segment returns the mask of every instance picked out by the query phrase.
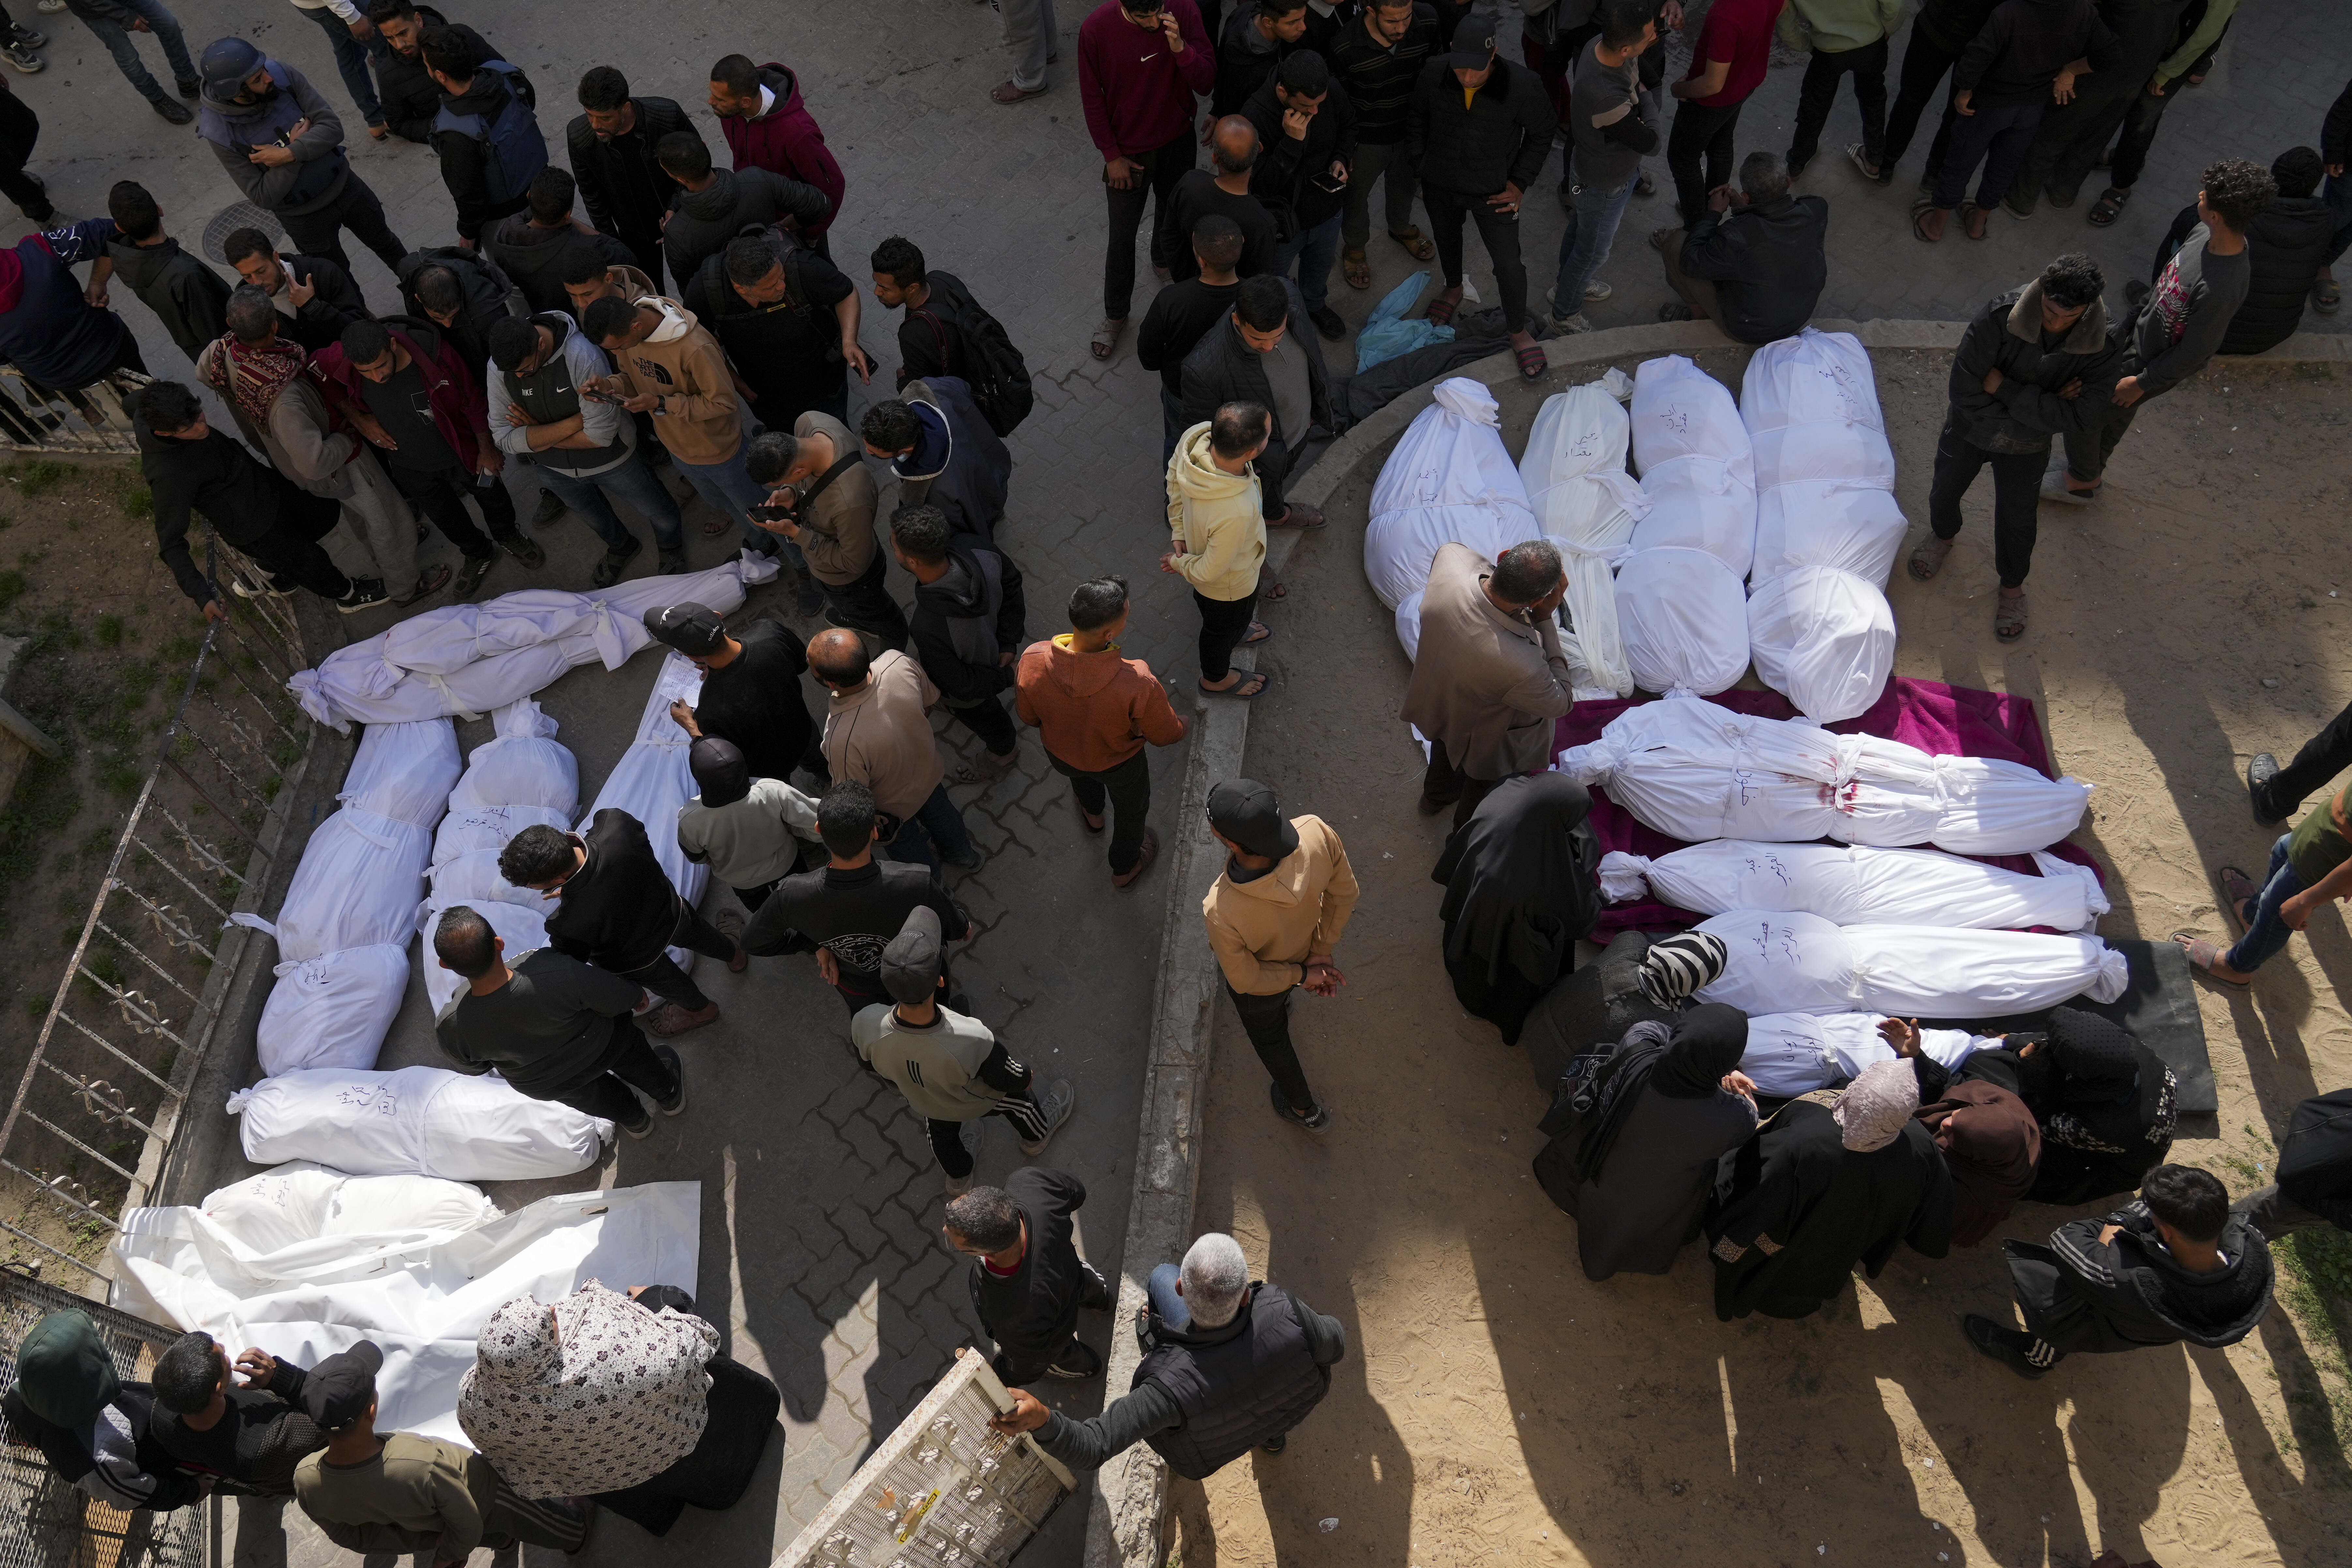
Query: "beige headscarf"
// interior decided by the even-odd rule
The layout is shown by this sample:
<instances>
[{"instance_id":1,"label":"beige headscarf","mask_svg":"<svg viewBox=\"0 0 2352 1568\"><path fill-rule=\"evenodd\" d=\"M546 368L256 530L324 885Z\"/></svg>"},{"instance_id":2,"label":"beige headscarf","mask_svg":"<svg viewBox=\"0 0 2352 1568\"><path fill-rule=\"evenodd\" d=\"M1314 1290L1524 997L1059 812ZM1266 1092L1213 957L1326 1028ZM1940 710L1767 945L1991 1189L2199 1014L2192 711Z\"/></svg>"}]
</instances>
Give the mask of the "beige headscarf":
<instances>
[{"instance_id":1,"label":"beige headscarf","mask_svg":"<svg viewBox=\"0 0 2352 1568\"><path fill-rule=\"evenodd\" d=\"M550 1307L527 1295L507 1302L491 1314L478 1336L478 1359L461 1384L457 1417L467 1437L518 1494L528 1499L566 1498L623 1489L650 1479L693 1451L706 1426L710 1377L702 1368L718 1349L718 1331L702 1319L667 1309L656 1313L593 1280Z\"/></svg>"},{"instance_id":2,"label":"beige headscarf","mask_svg":"<svg viewBox=\"0 0 2352 1568\"><path fill-rule=\"evenodd\" d=\"M1892 1144L1919 1108L1916 1075L1908 1058L1894 1058L1872 1062L1835 1100L1832 1111L1843 1131L1844 1148L1860 1152L1872 1152Z\"/></svg>"}]
</instances>

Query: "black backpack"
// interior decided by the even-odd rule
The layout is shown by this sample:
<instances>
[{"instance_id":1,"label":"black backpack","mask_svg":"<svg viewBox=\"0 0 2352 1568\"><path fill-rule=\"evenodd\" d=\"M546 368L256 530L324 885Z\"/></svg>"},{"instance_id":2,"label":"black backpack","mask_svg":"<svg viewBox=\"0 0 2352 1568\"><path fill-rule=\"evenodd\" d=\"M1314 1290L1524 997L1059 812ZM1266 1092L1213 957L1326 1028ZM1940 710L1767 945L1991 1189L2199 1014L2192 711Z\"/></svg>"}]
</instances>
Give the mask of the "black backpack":
<instances>
[{"instance_id":1,"label":"black backpack","mask_svg":"<svg viewBox=\"0 0 2352 1568\"><path fill-rule=\"evenodd\" d=\"M985 419L998 437L1008 437L1034 408L1034 396L1029 371L1003 326L958 285L950 282L943 289L935 282L928 305L908 311L910 319L926 321L939 341L942 363L960 370ZM952 328L962 349L960 364L951 355L948 328Z\"/></svg>"},{"instance_id":2,"label":"black backpack","mask_svg":"<svg viewBox=\"0 0 2352 1568\"><path fill-rule=\"evenodd\" d=\"M777 251L787 279L785 297L772 307L747 308L733 297L724 273L723 251L709 258L697 275L702 288L705 320L779 308L794 313L824 343L823 361L829 368L845 363L839 342L836 320L830 310L814 305L804 284L801 258L807 251L781 226L754 226L740 229L739 237L768 237Z\"/></svg>"}]
</instances>

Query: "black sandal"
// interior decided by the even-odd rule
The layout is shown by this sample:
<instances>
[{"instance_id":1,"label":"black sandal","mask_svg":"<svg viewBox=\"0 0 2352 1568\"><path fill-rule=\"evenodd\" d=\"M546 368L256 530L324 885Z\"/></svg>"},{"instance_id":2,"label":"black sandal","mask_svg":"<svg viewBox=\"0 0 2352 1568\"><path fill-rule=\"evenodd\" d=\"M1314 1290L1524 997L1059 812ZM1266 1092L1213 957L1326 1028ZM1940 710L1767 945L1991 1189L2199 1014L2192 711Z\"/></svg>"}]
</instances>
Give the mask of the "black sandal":
<instances>
[{"instance_id":1,"label":"black sandal","mask_svg":"<svg viewBox=\"0 0 2352 1568\"><path fill-rule=\"evenodd\" d=\"M2105 227L2113 226L2130 195L2130 188L2109 186L2101 195L2086 214L2086 219L2092 226Z\"/></svg>"}]
</instances>

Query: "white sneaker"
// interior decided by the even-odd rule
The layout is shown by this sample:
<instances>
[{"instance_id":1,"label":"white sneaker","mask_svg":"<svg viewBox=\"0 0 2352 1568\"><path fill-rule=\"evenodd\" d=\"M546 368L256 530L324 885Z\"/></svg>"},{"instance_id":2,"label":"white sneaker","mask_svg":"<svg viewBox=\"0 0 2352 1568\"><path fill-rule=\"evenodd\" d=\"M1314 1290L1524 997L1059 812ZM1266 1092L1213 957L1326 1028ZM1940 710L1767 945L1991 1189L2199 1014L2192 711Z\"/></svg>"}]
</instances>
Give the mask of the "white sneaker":
<instances>
[{"instance_id":1,"label":"white sneaker","mask_svg":"<svg viewBox=\"0 0 2352 1568\"><path fill-rule=\"evenodd\" d=\"M1613 295L1613 289L1609 283L1596 279L1586 284L1583 296L1586 302L1601 302L1608 300Z\"/></svg>"},{"instance_id":2,"label":"white sneaker","mask_svg":"<svg viewBox=\"0 0 2352 1568\"><path fill-rule=\"evenodd\" d=\"M1045 1115L1046 1125L1045 1134L1034 1142L1022 1139L1020 1145L1024 1153L1033 1157L1042 1152L1054 1134L1069 1118L1075 1107L1075 1090L1066 1079L1054 1079L1038 1091L1034 1097Z\"/></svg>"},{"instance_id":3,"label":"white sneaker","mask_svg":"<svg viewBox=\"0 0 2352 1568\"><path fill-rule=\"evenodd\" d=\"M1593 325L1586 315L1580 311L1572 315L1563 317L1555 312L1549 315L1549 321L1555 331L1564 334L1580 333L1594 331Z\"/></svg>"}]
</instances>

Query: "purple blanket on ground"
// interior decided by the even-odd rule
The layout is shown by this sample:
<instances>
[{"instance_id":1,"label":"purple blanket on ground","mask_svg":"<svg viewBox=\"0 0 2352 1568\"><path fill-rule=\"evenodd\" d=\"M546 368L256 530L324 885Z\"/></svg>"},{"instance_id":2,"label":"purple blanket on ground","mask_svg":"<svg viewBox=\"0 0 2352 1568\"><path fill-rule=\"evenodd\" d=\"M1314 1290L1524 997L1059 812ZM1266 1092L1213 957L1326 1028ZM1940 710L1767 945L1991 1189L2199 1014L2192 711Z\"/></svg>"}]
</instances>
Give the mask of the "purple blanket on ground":
<instances>
[{"instance_id":1,"label":"purple blanket on ground","mask_svg":"<svg viewBox=\"0 0 2352 1568\"><path fill-rule=\"evenodd\" d=\"M2034 704L2027 698L1899 677L1890 680L1877 703L1857 718L1822 726L1834 732L1874 735L1906 743L1930 754L1995 758L2021 763L2057 778ZM1605 787L1593 786L1591 823L1602 852L1622 851L1655 858L1687 846L1649 828L1608 799ZM1592 937L1601 942L1623 930L1680 930L1698 923L1702 916L1657 902L1633 902L1605 907ZM1628 700L1580 701L1557 721L1555 752L1595 741L1607 724L1635 704ZM1705 699L1743 714L1773 719L1796 719L1798 712L1787 698L1769 690L1733 689ZM2094 856L2063 840L2048 852L2105 876ZM2040 874L2030 855L1975 858L2021 875Z\"/></svg>"}]
</instances>

